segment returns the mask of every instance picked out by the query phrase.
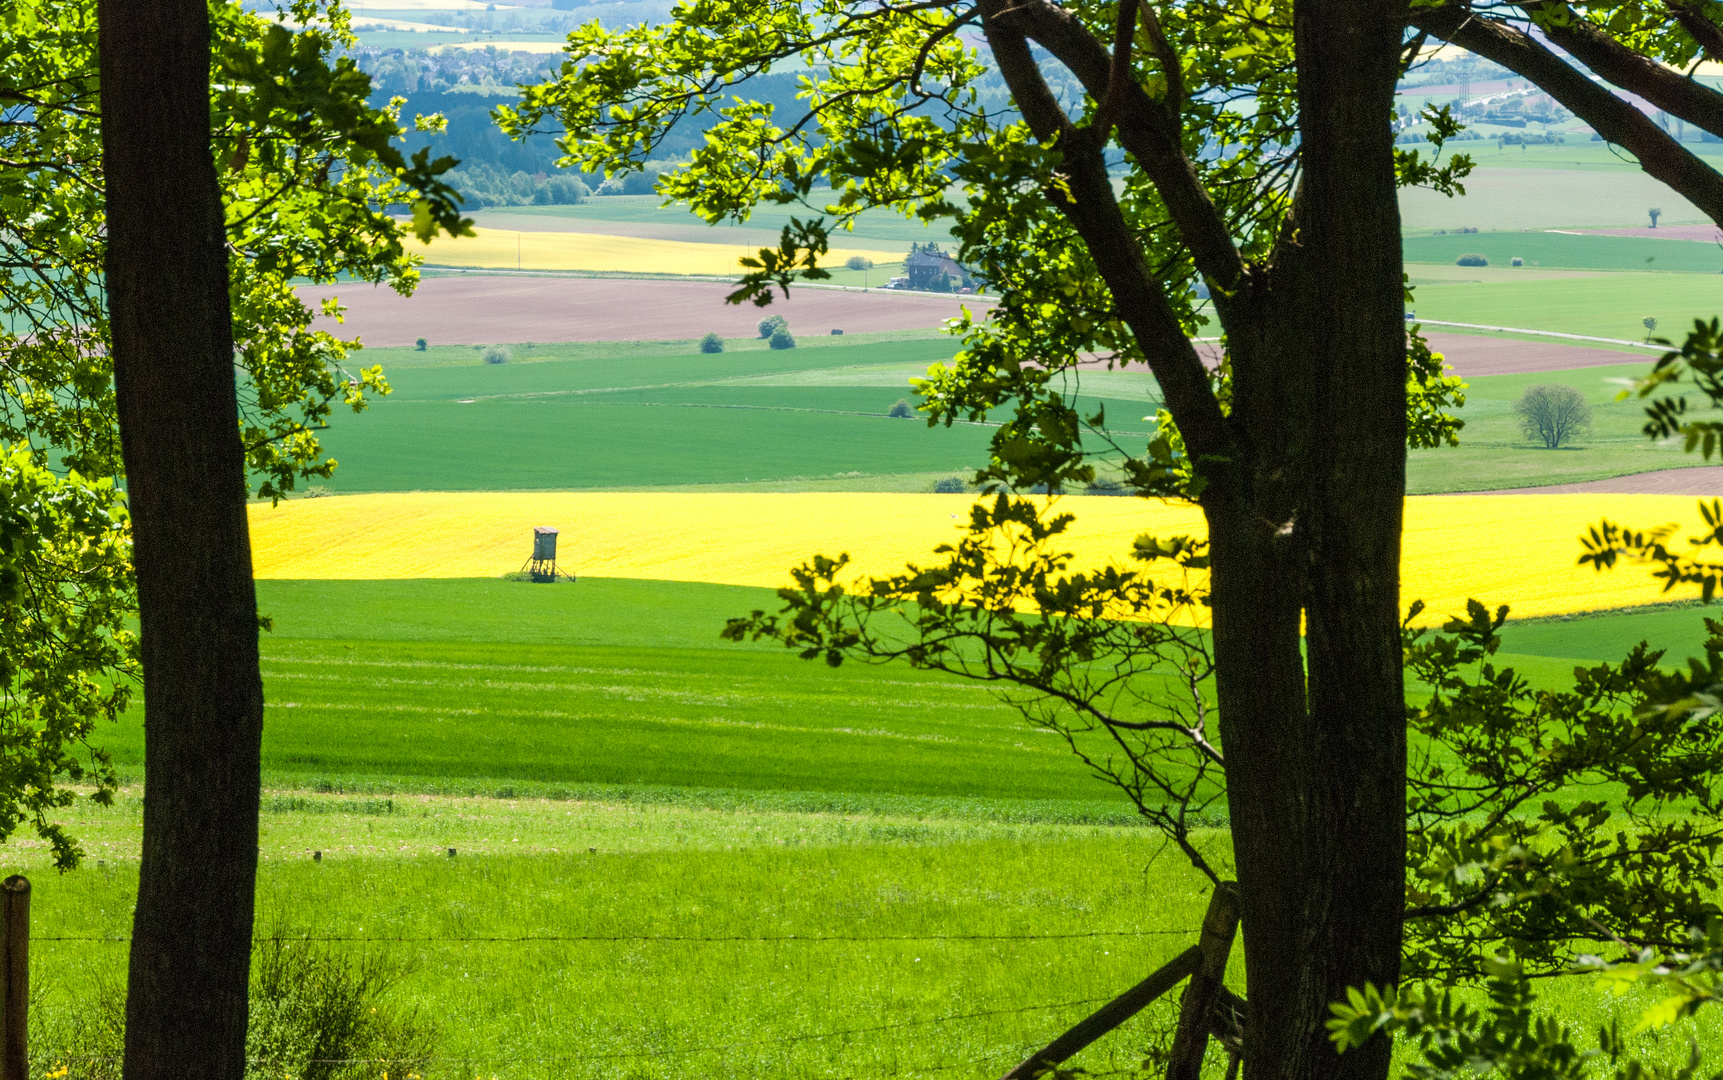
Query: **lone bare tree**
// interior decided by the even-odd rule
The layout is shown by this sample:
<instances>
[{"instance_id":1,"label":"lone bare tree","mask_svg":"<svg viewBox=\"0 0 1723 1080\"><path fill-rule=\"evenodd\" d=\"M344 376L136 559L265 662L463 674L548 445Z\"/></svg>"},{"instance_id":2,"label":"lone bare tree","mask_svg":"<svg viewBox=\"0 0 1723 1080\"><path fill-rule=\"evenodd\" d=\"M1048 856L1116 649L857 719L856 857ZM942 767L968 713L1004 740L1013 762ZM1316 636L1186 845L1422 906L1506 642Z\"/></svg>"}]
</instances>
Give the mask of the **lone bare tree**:
<instances>
[{"instance_id":1,"label":"lone bare tree","mask_svg":"<svg viewBox=\"0 0 1723 1080\"><path fill-rule=\"evenodd\" d=\"M1593 412L1581 392L1571 386L1544 384L1528 387L1512 407L1526 438L1540 442L1548 449L1557 449L1564 443L1589 431Z\"/></svg>"}]
</instances>

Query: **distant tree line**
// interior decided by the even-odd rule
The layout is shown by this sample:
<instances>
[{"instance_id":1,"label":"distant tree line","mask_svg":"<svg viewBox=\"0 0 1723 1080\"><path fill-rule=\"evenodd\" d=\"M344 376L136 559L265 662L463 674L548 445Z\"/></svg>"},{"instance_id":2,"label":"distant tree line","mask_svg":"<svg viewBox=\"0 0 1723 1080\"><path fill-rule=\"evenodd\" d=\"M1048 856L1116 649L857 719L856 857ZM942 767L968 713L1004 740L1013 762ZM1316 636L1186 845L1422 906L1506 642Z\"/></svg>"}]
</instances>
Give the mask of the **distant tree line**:
<instances>
[{"instance_id":1,"label":"distant tree line","mask_svg":"<svg viewBox=\"0 0 1723 1080\"><path fill-rule=\"evenodd\" d=\"M432 158L450 154L461 161L449 181L466 197L466 210L525 205L558 205L578 202L589 194L651 194L659 172L700 145L715 117L690 117L675 124L655 148L662 161L648 162L644 173L606 179L601 175L568 173L557 168L556 131L514 142L503 135L490 118L494 107L517 100L516 86L554 80L564 55L506 51L505 46L482 49L412 50L359 47L349 54L372 79L372 104L378 108L397 96L407 99L402 116L439 113L448 120L445 132L408 134L407 153L428 145ZM798 72L759 75L750 80L751 97L775 105L777 122L789 125L806 114L805 104L796 97ZM1081 106L1085 92L1075 77L1048 56L1040 65L1051 90L1065 108ZM1009 93L997 72L990 72L978 85L981 106L990 112L1013 109ZM575 196L570 185L550 183L560 175L575 178L586 190ZM1111 152L1109 166L1122 162L1122 151Z\"/></svg>"},{"instance_id":2,"label":"distant tree line","mask_svg":"<svg viewBox=\"0 0 1723 1080\"><path fill-rule=\"evenodd\" d=\"M567 205L582 203L592 191L581 175L562 172L532 174L523 170L507 171L499 166L480 161L449 172L449 182L464 195L466 209L534 205Z\"/></svg>"}]
</instances>

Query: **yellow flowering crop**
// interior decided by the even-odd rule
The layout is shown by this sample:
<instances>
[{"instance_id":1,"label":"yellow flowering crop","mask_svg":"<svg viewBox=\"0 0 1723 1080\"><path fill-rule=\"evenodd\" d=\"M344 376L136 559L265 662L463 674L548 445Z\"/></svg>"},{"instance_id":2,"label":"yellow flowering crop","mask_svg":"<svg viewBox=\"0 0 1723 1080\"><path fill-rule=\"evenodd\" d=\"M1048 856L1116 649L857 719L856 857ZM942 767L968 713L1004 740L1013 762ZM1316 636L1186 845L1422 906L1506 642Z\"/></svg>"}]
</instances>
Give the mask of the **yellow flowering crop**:
<instances>
[{"instance_id":1,"label":"yellow flowering crop","mask_svg":"<svg viewBox=\"0 0 1723 1080\"><path fill-rule=\"evenodd\" d=\"M934 546L955 540L966 521L969 496L864 493L398 493L333 497L252 506L253 558L258 577L332 579L491 577L519 569L530 553L533 526L557 526L562 568L586 576L679 580L773 587L788 584L788 570L814 554L851 553L857 575L885 575L910 562L935 563ZM1421 496L1407 499L1402 596L1426 600L1432 622L1462 611L1467 597L1511 605L1517 615L1544 615L1636 605L1665 598L1645 567L1627 566L1603 573L1577 566L1579 536L1602 516L1640 527L1676 522L1693 529L1699 520L1692 497L1616 495L1516 495L1512 496ZM1202 535L1202 515L1192 507L1127 498L1067 497L1057 506L1076 515L1068 546L1085 566L1127 561L1132 539L1141 533Z\"/></svg>"},{"instance_id":2,"label":"yellow flowering crop","mask_svg":"<svg viewBox=\"0 0 1723 1080\"><path fill-rule=\"evenodd\" d=\"M439 265L538 270L566 270L735 276L740 272L739 258L756 256L758 248L716 243L699 243L591 233L516 231L476 228L476 236L456 238L440 237L432 244L413 248L429 262ZM902 252L834 248L821 260L823 265L841 267L850 256L861 255L882 266L902 262Z\"/></svg>"}]
</instances>

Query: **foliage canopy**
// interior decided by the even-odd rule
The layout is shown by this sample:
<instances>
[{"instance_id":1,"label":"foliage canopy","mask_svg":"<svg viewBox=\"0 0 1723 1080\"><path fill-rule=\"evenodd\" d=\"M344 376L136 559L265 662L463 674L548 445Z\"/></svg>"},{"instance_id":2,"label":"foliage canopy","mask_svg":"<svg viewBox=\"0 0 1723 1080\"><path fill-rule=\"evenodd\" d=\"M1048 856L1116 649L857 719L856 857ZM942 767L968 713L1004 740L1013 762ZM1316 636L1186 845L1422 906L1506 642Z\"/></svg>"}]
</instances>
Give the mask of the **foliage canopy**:
<instances>
[{"instance_id":1,"label":"foliage canopy","mask_svg":"<svg viewBox=\"0 0 1723 1080\"><path fill-rule=\"evenodd\" d=\"M96 723L126 707L136 671L136 642L125 620L135 609L111 367L102 274L105 246L94 6L79 0L19 0L0 23L0 79L6 123L0 126L0 255L11 269L11 285L0 299L0 490L6 507L0 617L0 835L30 819L63 868L76 864L80 849L48 816L75 797L67 782L93 783L97 801L110 799L115 777L104 755L87 745ZM418 274L388 207L408 205L419 237L465 229L456 193L440 178L454 162L400 152L399 102L380 109L369 106L370 80L336 52L353 41L344 11L316 0L302 0L290 9L297 33L231 2L212 4L211 122L226 210L236 362L241 372L241 433L257 496L279 498L302 479L328 476L336 462L323 456L316 435L338 405L361 412L369 396L389 392L379 368L349 368L355 344L311 326L314 314L293 294L292 279L331 282L344 275L410 292Z\"/></svg>"}]
</instances>

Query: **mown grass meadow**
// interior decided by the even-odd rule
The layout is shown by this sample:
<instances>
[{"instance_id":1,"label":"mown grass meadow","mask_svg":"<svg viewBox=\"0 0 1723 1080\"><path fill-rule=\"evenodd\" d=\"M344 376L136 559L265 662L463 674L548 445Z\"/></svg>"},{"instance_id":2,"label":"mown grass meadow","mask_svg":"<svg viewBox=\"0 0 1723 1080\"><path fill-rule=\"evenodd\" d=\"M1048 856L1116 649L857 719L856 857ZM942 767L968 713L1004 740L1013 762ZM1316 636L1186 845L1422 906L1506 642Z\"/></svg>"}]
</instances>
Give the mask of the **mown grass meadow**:
<instances>
[{"instance_id":1,"label":"mown grass meadow","mask_svg":"<svg viewBox=\"0 0 1723 1080\"><path fill-rule=\"evenodd\" d=\"M265 811L259 891L260 933L347 940L299 946L384 956L407 970L390 1001L415 1008L439 1030L433 1077L992 1076L1189 945L1206 900L1205 882L1161 852L1159 838L1145 829L996 824L984 821L632 807L567 801L395 797L387 814L341 809L355 800L311 794L275 798L297 809ZM103 862L58 878L44 867L34 871L37 934L47 937L125 937L135 885L136 793L114 810L87 814L78 824L93 835L117 837ZM39 1010L76 1009L111 973L125 946L115 941L42 941L34 953ZM1132 1065L1171 1015L1168 1004L1152 1011L1085 1056L1091 1067Z\"/></svg>"}]
</instances>

